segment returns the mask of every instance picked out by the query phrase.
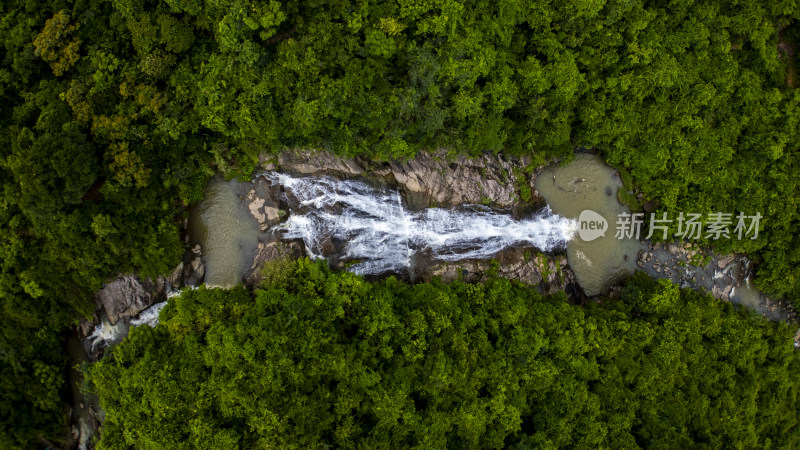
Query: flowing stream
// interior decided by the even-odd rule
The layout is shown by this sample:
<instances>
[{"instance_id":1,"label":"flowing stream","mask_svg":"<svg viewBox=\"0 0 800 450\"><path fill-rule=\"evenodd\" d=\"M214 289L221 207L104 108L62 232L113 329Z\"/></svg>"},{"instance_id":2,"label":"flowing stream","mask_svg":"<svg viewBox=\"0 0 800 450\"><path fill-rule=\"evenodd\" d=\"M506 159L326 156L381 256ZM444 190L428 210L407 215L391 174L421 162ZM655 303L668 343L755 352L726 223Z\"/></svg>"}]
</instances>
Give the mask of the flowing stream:
<instances>
[{"instance_id":1,"label":"flowing stream","mask_svg":"<svg viewBox=\"0 0 800 450\"><path fill-rule=\"evenodd\" d=\"M260 241L278 239L301 239L310 256L342 261L349 270L358 274L413 273L414 267L433 262L453 262L470 259L490 259L506 248L527 246L546 251L566 248L569 264L582 288L590 296L604 293L611 283L637 270L637 253L648 248L649 242L615 238L614 224L618 214L630 211L616 199L622 184L615 171L594 155L578 155L570 165L548 167L537 176L536 188L549 205L529 217L516 218L509 212L478 205L414 210L405 205L399 191L384 184L322 176L297 177L275 172L260 174L272 190L281 192L280 205L290 213L284 222L264 231L248 209L247 194L253 184L213 178L207 187L204 200L192 210L192 238L201 244L205 266L205 282L207 286L231 287L241 282L252 263ZM135 318L112 325L104 315L87 341L91 350L121 342L132 326L157 326L160 312L167 302L153 304ZM739 262L718 272L712 264L704 268L674 268L676 279L683 287L691 276L692 286L708 292L714 287L714 281L732 270L740 271ZM732 289L727 299L747 306L775 320L785 320L785 310L765 308L763 295L750 285L748 275L747 282ZM69 382L73 385L75 418L81 429L79 447L87 448L91 434L88 407L95 399L79 391L80 377L74 369ZM588 208L603 217L610 226L605 235L589 241L578 238L578 216ZM86 361L86 354L74 338L69 351L75 362ZM671 258L663 249L651 252L658 261ZM644 267L653 276L667 277L657 271ZM168 298L181 293L168 287Z\"/></svg>"},{"instance_id":2,"label":"flowing stream","mask_svg":"<svg viewBox=\"0 0 800 450\"><path fill-rule=\"evenodd\" d=\"M569 164L561 166L551 165L537 175L534 186L547 203L545 208L527 217L516 217L509 212L480 205L463 205L447 209L441 208L414 209L405 203L400 191L380 181L343 180L328 176L296 176L275 172L261 173L251 184L213 178L206 189L205 199L193 210L192 237L202 245L206 274L205 283L210 286L229 287L241 282L252 265L260 241L301 239L309 256L326 259L357 274L372 275L395 273L413 275L430 264L468 260L490 259L506 248L533 247L545 252L565 248L569 265L582 289L590 296L606 293L610 285L640 269L655 277L669 278L683 286L702 290L744 305L775 320L786 318L786 311L766 305L764 296L748 284L730 285L740 278L749 277L746 273L719 279L714 262L702 268L692 267L683 255L679 258L654 248L650 241L616 237L616 220L619 214L631 212L616 198L622 182L614 169L608 166L596 155L580 154ZM279 224L263 231L248 209L250 189L266 189L288 216ZM589 209L606 220L608 227L604 235L586 242L578 236L578 217ZM654 259L643 266L639 259L643 253L652 253ZM648 234L642 226L641 239Z\"/></svg>"},{"instance_id":3,"label":"flowing stream","mask_svg":"<svg viewBox=\"0 0 800 450\"><path fill-rule=\"evenodd\" d=\"M509 246L530 245L544 251L563 248L575 233L577 222L554 214L548 209L532 217L516 221L510 214L497 212L483 206L469 205L453 209L431 208L420 211L411 211L404 206L399 192L385 187L378 187L356 180L341 181L328 176L295 178L284 174L269 173L264 176L272 182L282 186L289 202L297 207L281 227L285 232L284 238L301 238L309 253L320 258L332 252L340 254L342 258L356 262L348 269L359 274L378 274L388 272L400 272L410 267L419 255L441 261L455 261L467 259L488 259Z\"/></svg>"}]
</instances>

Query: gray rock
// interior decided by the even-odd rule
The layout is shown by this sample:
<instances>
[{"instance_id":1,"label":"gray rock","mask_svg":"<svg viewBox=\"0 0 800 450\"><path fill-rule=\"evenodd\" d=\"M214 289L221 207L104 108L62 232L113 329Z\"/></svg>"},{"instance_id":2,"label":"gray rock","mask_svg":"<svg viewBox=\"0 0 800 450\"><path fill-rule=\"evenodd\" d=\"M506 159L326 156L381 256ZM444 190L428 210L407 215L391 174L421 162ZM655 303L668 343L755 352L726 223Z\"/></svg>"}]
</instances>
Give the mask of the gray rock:
<instances>
[{"instance_id":1,"label":"gray rock","mask_svg":"<svg viewBox=\"0 0 800 450\"><path fill-rule=\"evenodd\" d=\"M686 251L683 247L683 246L677 243L669 243L667 246L667 250L670 254L674 255L678 255L686 252Z\"/></svg>"},{"instance_id":2,"label":"gray rock","mask_svg":"<svg viewBox=\"0 0 800 450\"><path fill-rule=\"evenodd\" d=\"M470 283L483 281L486 273L490 266L486 261L460 261L457 263L443 263L427 266L427 270L422 273L416 274L426 281L430 281L434 278L438 278L445 283L456 281L470 282Z\"/></svg>"},{"instance_id":3,"label":"gray rock","mask_svg":"<svg viewBox=\"0 0 800 450\"><path fill-rule=\"evenodd\" d=\"M257 220L262 231L266 230L273 225L277 224L280 220L278 202L269 196L270 191L264 185L258 185L248 191L247 198L248 210L253 217Z\"/></svg>"},{"instance_id":4,"label":"gray rock","mask_svg":"<svg viewBox=\"0 0 800 450\"><path fill-rule=\"evenodd\" d=\"M415 158L405 162L394 161L374 172L380 175L392 179L406 191L427 200L426 206L450 206L462 204L476 204L487 203L497 206L505 207L513 205L516 199L515 181L513 171L514 167L521 167L494 155L486 154L479 158L471 159L464 156L459 156L448 162L446 151L440 151L435 153L421 153Z\"/></svg>"},{"instance_id":5,"label":"gray rock","mask_svg":"<svg viewBox=\"0 0 800 450\"><path fill-rule=\"evenodd\" d=\"M78 325L78 337L82 339L88 336L93 332L94 326L92 322L85 318L81 318Z\"/></svg>"},{"instance_id":6,"label":"gray rock","mask_svg":"<svg viewBox=\"0 0 800 450\"><path fill-rule=\"evenodd\" d=\"M720 269L724 269L726 267L732 262L734 261L735 257L735 255L731 254L723 256L722 255L719 259L718 258L717 265Z\"/></svg>"},{"instance_id":7,"label":"gray rock","mask_svg":"<svg viewBox=\"0 0 800 450\"><path fill-rule=\"evenodd\" d=\"M187 251L184 257L184 265L183 280L185 286L195 286L200 284L203 282L205 273L205 268L202 257L202 250L200 245L196 244L193 248Z\"/></svg>"},{"instance_id":8,"label":"gray rock","mask_svg":"<svg viewBox=\"0 0 800 450\"><path fill-rule=\"evenodd\" d=\"M442 149L435 152L421 152L410 160L397 160L381 163L360 159L341 158L322 151L295 151L282 153L278 160L279 170L309 175L320 175L325 174L344 177L351 177L368 173L379 176L399 186L404 193L409 204L413 207L446 206L487 203L500 207L510 207L517 202L516 182L514 170L524 168L529 162L528 158L508 159L488 153L476 158L468 158L464 156L449 157L447 150ZM531 178L529 184L534 200L538 200ZM273 167L267 159L263 159L262 167L266 169ZM257 204L252 208L257 211L261 207Z\"/></svg>"},{"instance_id":9,"label":"gray rock","mask_svg":"<svg viewBox=\"0 0 800 450\"><path fill-rule=\"evenodd\" d=\"M184 285L184 263L180 262L166 278L172 288L177 289L181 289Z\"/></svg>"},{"instance_id":10,"label":"gray rock","mask_svg":"<svg viewBox=\"0 0 800 450\"><path fill-rule=\"evenodd\" d=\"M141 280L133 275L123 275L107 284L95 294L95 300L98 306L104 310L112 325L121 319L133 317L151 305L166 298L165 289L165 277L158 277L155 282L148 280Z\"/></svg>"},{"instance_id":11,"label":"gray rock","mask_svg":"<svg viewBox=\"0 0 800 450\"><path fill-rule=\"evenodd\" d=\"M526 252L522 249L509 249L501 252L495 257L500 264L498 273L500 277L519 281L532 286L537 286L542 293L551 294L558 291L565 290L574 301L582 301L585 297L576 280L574 274L568 265L566 256L548 256L541 253L535 253L526 257ZM486 275L491 267L491 262L483 260L468 260L448 263L438 263L419 268L417 275L424 281L429 281L435 277L446 283L458 280L466 282L480 282L486 280Z\"/></svg>"},{"instance_id":12,"label":"gray rock","mask_svg":"<svg viewBox=\"0 0 800 450\"><path fill-rule=\"evenodd\" d=\"M342 158L323 151L297 150L282 152L278 158L278 164L280 170L309 175L331 174L352 176L361 174L365 170L362 164L353 159ZM266 170L270 170L267 164L262 165Z\"/></svg>"}]
</instances>

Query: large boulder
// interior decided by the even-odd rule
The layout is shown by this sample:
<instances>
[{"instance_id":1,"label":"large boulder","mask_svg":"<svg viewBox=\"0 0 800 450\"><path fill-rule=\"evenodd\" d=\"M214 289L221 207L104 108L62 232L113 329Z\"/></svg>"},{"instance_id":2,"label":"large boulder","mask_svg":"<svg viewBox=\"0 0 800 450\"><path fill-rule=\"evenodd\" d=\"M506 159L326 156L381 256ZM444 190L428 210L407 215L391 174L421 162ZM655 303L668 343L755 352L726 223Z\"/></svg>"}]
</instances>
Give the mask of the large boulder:
<instances>
[{"instance_id":1,"label":"large boulder","mask_svg":"<svg viewBox=\"0 0 800 450\"><path fill-rule=\"evenodd\" d=\"M154 281L148 279L142 280L134 275L121 275L111 282L104 285L102 289L96 293L95 298L97 305L103 309L112 325L117 323L120 319L134 317L152 304L166 299L165 287L166 278L160 276Z\"/></svg>"},{"instance_id":2,"label":"large boulder","mask_svg":"<svg viewBox=\"0 0 800 450\"><path fill-rule=\"evenodd\" d=\"M181 289L184 285L184 262L180 262L172 271L166 278L167 281L172 289Z\"/></svg>"},{"instance_id":3,"label":"large boulder","mask_svg":"<svg viewBox=\"0 0 800 450\"><path fill-rule=\"evenodd\" d=\"M376 173L393 180L409 194L419 196L426 200L428 204L418 206L451 206L465 204L488 204L501 207L510 207L519 200L516 190L517 182L516 177L524 166L523 162L513 162L491 154L485 154L478 158L468 158L462 155L449 161L445 152L440 151L436 153L421 153L414 158L407 161L392 161L375 170Z\"/></svg>"},{"instance_id":4,"label":"large boulder","mask_svg":"<svg viewBox=\"0 0 800 450\"><path fill-rule=\"evenodd\" d=\"M523 171L531 162L525 157L514 159L486 153L479 157L471 158L461 155L452 157L445 148L434 152L420 152L412 159L383 162L372 161L362 158L342 158L323 151L295 151L285 152L275 159L262 158L262 168L304 175L329 175L348 178L360 176L381 178L399 187L410 206L417 208L436 206L446 207L464 204L487 204L499 207L512 207L520 201L519 186L525 186L536 197L533 177L525 177ZM252 207L256 211L260 210L261 205L257 203ZM253 195L254 201L259 195Z\"/></svg>"},{"instance_id":5,"label":"large boulder","mask_svg":"<svg viewBox=\"0 0 800 450\"><path fill-rule=\"evenodd\" d=\"M197 286L203 282L205 274L205 267L202 256L202 249L200 244L195 244L192 248L187 250L184 256L183 269L183 284L186 286Z\"/></svg>"},{"instance_id":6,"label":"large boulder","mask_svg":"<svg viewBox=\"0 0 800 450\"><path fill-rule=\"evenodd\" d=\"M246 200L250 214L258 221L261 231L265 231L272 226L280 222L281 218L280 213L280 193L278 188L272 186L263 178L258 177L253 183L253 187L247 193Z\"/></svg>"},{"instance_id":7,"label":"large boulder","mask_svg":"<svg viewBox=\"0 0 800 450\"><path fill-rule=\"evenodd\" d=\"M362 174L365 170L363 163L351 158L343 158L324 151L303 150L283 151L277 159L278 165L281 171L285 171L307 175L322 175L353 176ZM272 160L266 160L261 165L267 170L272 170L275 166Z\"/></svg>"}]
</instances>

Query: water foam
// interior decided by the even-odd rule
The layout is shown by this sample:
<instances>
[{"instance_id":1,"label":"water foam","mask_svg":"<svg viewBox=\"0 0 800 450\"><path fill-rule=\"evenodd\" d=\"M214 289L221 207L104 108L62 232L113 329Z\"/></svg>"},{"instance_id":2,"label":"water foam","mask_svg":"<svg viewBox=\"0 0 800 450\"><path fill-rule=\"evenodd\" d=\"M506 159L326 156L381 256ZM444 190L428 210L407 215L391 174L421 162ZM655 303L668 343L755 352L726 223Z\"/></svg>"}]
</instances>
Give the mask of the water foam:
<instances>
[{"instance_id":1,"label":"water foam","mask_svg":"<svg viewBox=\"0 0 800 450\"><path fill-rule=\"evenodd\" d=\"M123 320L119 320L116 324L112 325L106 317L103 317L100 323L96 325L92 333L87 338L93 352L98 346L104 348L110 345L121 341L127 334L130 326Z\"/></svg>"},{"instance_id":2,"label":"water foam","mask_svg":"<svg viewBox=\"0 0 800 450\"><path fill-rule=\"evenodd\" d=\"M262 175L272 183L281 185L287 197L292 197L298 207L279 228L285 231L284 237L302 239L311 257L325 257L325 243L334 240L344 244L344 257L359 261L348 269L359 274L377 274L392 271L401 271L409 266L415 254L425 252L435 259L443 261L456 261L466 259L489 259L505 248L522 245L531 245L543 251L547 251L562 247L573 237L577 229L576 221L553 214L549 207L535 216L522 220L515 220L508 214L499 213L481 205L467 205L454 209L430 208L420 212L409 211L404 208L399 192L354 180L338 180L329 176L297 177L271 172Z\"/></svg>"},{"instance_id":3,"label":"water foam","mask_svg":"<svg viewBox=\"0 0 800 450\"><path fill-rule=\"evenodd\" d=\"M156 303L140 313L138 317L131 320L131 326L137 326L145 324L149 325L151 327L155 327L159 322L159 314L162 309L166 306L167 302L166 301L162 302Z\"/></svg>"}]
</instances>

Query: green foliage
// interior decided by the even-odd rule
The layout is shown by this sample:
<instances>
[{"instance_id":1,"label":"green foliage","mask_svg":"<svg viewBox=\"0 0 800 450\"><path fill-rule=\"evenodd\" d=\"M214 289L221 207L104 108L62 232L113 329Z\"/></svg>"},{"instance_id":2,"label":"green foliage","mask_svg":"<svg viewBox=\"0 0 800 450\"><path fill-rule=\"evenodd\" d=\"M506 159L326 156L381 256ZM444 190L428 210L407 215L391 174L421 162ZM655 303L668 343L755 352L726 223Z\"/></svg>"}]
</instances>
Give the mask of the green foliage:
<instances>
[{"instance_id":1,"label":"green foliage","mask_svg":"<svg viewBox=\"0 0 800 450\"><path fill-rule=\"evenodd\" d=\"M563 293L544 298L535 289L497 278L484 284L405 284L391 277L374 284L350 273L330 273L324 262L292 261L279 283L257 291L206 289L185 292L165 306L158 327L138 327L88 372L107 415L99 448L157 447L182 448L221 446L228 448L290 447L393 448L546 448L755 447L793 448L800 444L800 430L797 418L800 356L792 347L792 329L663 281L637 276L622 290L621 300L581 307L567 304Z\"/></svg>"},{"instance_id":2,"label":"green foliage","mask_svg":"<svg viewBox=\"0 0 800 450\"><path fill-rule=\"evenodd\" d=\"M295 264L291 258L285 257L265 262L260 273L260 287L263 289L285 289L294 275Z\"/></svg>"},{"instance_id":3,"label":"green foliage","mask_svg":"<svg viewBox=\"0 0 800 450\"><path fill-rule=\"evenodd\" d=\"M518 169L515 169L513 174L515 187L519 195L520 200L524 202L528 202L532 200L531 184L528 178L524 172Z\"/></svg>"},{"instance_id":4,"label":"green foliage","mask_svg":"<svg viewBox=\"0 0 800 450\"><path fill-rule=\"evenodd\" d=\"M796 66L777 50L797 47L798 11L793 2L757 0L673 3L669 7L644 1L524 2L248 2L241 0L57 0L49 2L11 0L0 3L0 316L11 332L0 350L1 362L15 368L17 359L32 367L36 352L12 358L6 347L25 347L16 341L41 328L56 333L92 311L91 293L118 271L166 272L179 261L182 247L178 231L186 206L200 199L204 182L215 172L246 178L257 166L259 155L289 148L319 148L381 160L412 157L418 150L445 147L474 156L487 151L529 156L536 166L556 157L568 158L576 147L596 147L647 201L666 212L761 212L763 228L758 240L714 242L718 250L746 252L753 256L757 283L770 292L800 299L800 197L796 196L800 131L800 92L795 89ZM3 396L28 402L14 411L44 420L49 416L29 408L49 404L48 390L23 396L25 383L16 383ZM16 418L18 437L46 429L33 420ZM53 354L39 361L52 367L64 364ZM639 199L623 192L625 202L641 207ZM230 436L223 432L215 438L222 446Z\"/></svg>"},{"instance_id":5,"label":"green foliage","mask_svg":"<svg viewBox=\"0 0 800 450\"><path fill-rule=\"evenodd\" d=\"M30 448L30 444L40 436L47 436L60 439L66 436L67 425L60 393L64 386L64 366L66 362L56 330L46 327L38 329L9 326L6 322L0 334L0 347L3 351L0 367L0 388L3 393L3 400L0 404L0 446L7 449Z\"/></svg>"},{"instance_id":6,"label":"green foliage","mask_svg":"<svg viewBox=\"0 0 800 450\"><path fill-rule=\"evenodd\" d=\"M69 68L75 64L80 57L78 52L81 41L77 39L65 42L73 32L77 29L78 25L70 25L70 21L69 16L66 11L61 10L50 19L48 19L43 30L36 38L33 43L36 49L34 54L40 57L51 65L53 72L56 76L64 74Z\"/></svg>"}]
</instances>

